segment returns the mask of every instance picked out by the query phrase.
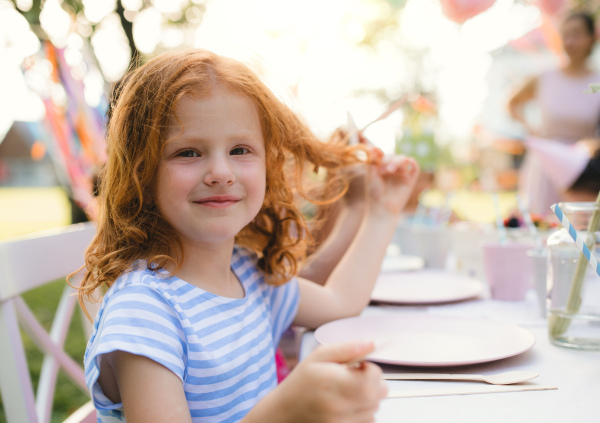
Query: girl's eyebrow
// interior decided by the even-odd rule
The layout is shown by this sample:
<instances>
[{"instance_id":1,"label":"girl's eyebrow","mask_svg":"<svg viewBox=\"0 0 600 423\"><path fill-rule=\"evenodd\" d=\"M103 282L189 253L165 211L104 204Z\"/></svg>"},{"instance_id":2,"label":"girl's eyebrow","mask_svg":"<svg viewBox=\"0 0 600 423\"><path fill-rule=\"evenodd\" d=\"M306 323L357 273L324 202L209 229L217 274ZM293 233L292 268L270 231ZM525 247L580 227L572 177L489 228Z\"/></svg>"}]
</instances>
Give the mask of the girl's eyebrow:
<instances>
[{"instance_id":1,"label":"girl's eyebrow","mask_svg":"<svg viewBox=\"0 0 600 423\"><path fill-rule=\"evenodd\" d=\"M232 135L228 135L227 138L229 140L238 142L249 141L264 142L260 135L255 134L250 131L242 131ZM181 134L166 139L165 144L169 143L182 142L208 141L207 137L197 137L192 135L186 134Z\"/></svg>"}]
</instances>

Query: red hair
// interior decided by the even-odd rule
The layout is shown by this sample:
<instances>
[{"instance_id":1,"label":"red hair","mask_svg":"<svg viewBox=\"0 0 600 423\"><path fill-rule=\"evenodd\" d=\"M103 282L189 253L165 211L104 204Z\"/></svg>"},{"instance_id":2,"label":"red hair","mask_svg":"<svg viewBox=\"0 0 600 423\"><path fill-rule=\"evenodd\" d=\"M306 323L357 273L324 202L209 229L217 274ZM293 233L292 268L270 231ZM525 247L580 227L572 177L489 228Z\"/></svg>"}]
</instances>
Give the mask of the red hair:
<instances>
[{"instance_id":1,"label":"red hair","mask_svg":"<svg viewBox=\"0 0 600 423\"><path fill-rule=\"evenodd\" d=\"M298 195L316 204L329 203L340 197L348 186L341 178L327 178L318 199L307 199L303 182L307 171L316 172L322 168L341 174L334 170L362 161L357 154L358 147L349 147L341 142L321 142L295 113L274 95L249 68L235 60L203 50L192 49L165 53L126 75L112 110L107 132L108 146L108 159L100 178L98 232L86 252L84 277L79 289L80 302L85 297L90 298L98 287L111 285L120 274L132 268L136 260L143 259L151 269L160 269L170 260L179 265L182 256L171 256L174 242L181 246L177 235L161 214L151 198L157 168L161 159L169 122L178 100L187 94L199 99L209 95L212 87L220 85L251 100L258 110L265 142L266 158L266 190L264 203L259 213L236 237L236 243L254 251L259 256L259 266L265 273L267 283L276 284L284 283L297 273L300 264L305 258L310 236L305 217L298 207Z\"/></svg>"}]
</instances>

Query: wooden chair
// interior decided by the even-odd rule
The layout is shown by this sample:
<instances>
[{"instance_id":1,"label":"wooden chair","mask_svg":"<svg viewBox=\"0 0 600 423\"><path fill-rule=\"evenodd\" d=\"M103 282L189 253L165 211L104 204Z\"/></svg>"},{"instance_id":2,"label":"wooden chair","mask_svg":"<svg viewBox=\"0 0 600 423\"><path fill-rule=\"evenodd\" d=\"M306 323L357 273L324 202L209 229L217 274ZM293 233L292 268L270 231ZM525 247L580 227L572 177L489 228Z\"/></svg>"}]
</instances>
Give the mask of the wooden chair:
<instances>
[{"instance_id":1,"label":"wooden chair","mask_svg":"<svg viewBox=\"0 0 600 423\"><path fill-rule=\"evenodd\" d=\"M62 349L77 302L74 289L66 283L49 334L42 326L20 296L24 293L65 276L79 268L84 262L84 251L94 236L95 224L86 223L38 233L31 236L0 242L0 388L5 412L9 423L50 423L57 375L59 367L80 387L87 392L82 365L74 360ZM34 394L19 327L19 323L44 354L44 359L38 385L37 394ZM92 402L88 402L68 418L64 423L97 422Z\"/></svg>"}]
</instances>

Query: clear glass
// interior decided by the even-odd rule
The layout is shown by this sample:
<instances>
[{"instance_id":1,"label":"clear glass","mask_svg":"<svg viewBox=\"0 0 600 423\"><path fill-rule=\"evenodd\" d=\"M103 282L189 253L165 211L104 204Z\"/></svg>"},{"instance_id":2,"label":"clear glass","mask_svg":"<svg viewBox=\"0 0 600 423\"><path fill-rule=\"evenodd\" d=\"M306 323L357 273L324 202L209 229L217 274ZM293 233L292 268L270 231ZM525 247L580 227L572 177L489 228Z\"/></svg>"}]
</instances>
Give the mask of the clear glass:
<instances>
[{"instance_id":1,"label":"clear glass","mask_svg":"<svg viewBox=\"0 0 600 423\"><path fill-rule=\"evenodd\" d=\"M589 264L565 229L561 228L549 236L547 243L548 252L547 289L548 328L550 341L554 344L566 347L587 350L600 350L600 278ZM590 249L598 258L600 251L600 204L589 202L574 202L570 203L559 203L560 208Z\"/></svg>"}]
</instances>

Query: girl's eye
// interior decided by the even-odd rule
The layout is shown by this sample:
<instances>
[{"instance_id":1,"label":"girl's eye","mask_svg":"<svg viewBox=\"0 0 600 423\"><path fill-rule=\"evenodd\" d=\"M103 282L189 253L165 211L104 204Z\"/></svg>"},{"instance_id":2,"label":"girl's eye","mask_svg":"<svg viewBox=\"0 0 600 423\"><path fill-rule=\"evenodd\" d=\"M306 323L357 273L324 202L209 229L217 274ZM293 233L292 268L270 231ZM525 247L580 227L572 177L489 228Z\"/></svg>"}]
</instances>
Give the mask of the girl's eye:
<instances>
[{"instance_id":1,"label":"girl's eye","mask_svg":"<svg viewBox=\"0 0 600 423\"><path fill-rule=\"evenodd\" d=\"M195 157L199 157L199 155L196 151L192 150L185 150L178 153L177 152L177 156L182 157L190 157L188 158Z\"/></svg>"},{"instance_id":2,"label":"girl's eye","mask_svg":"<svg viewBox=\"0 0 600 423\"><path fill-rule=\"evenodd\" d=\"M242 147L238 147L231 150L230 155L243 155L248 153L250 151L247 149Z\"/></svg>"}]
</instances>

